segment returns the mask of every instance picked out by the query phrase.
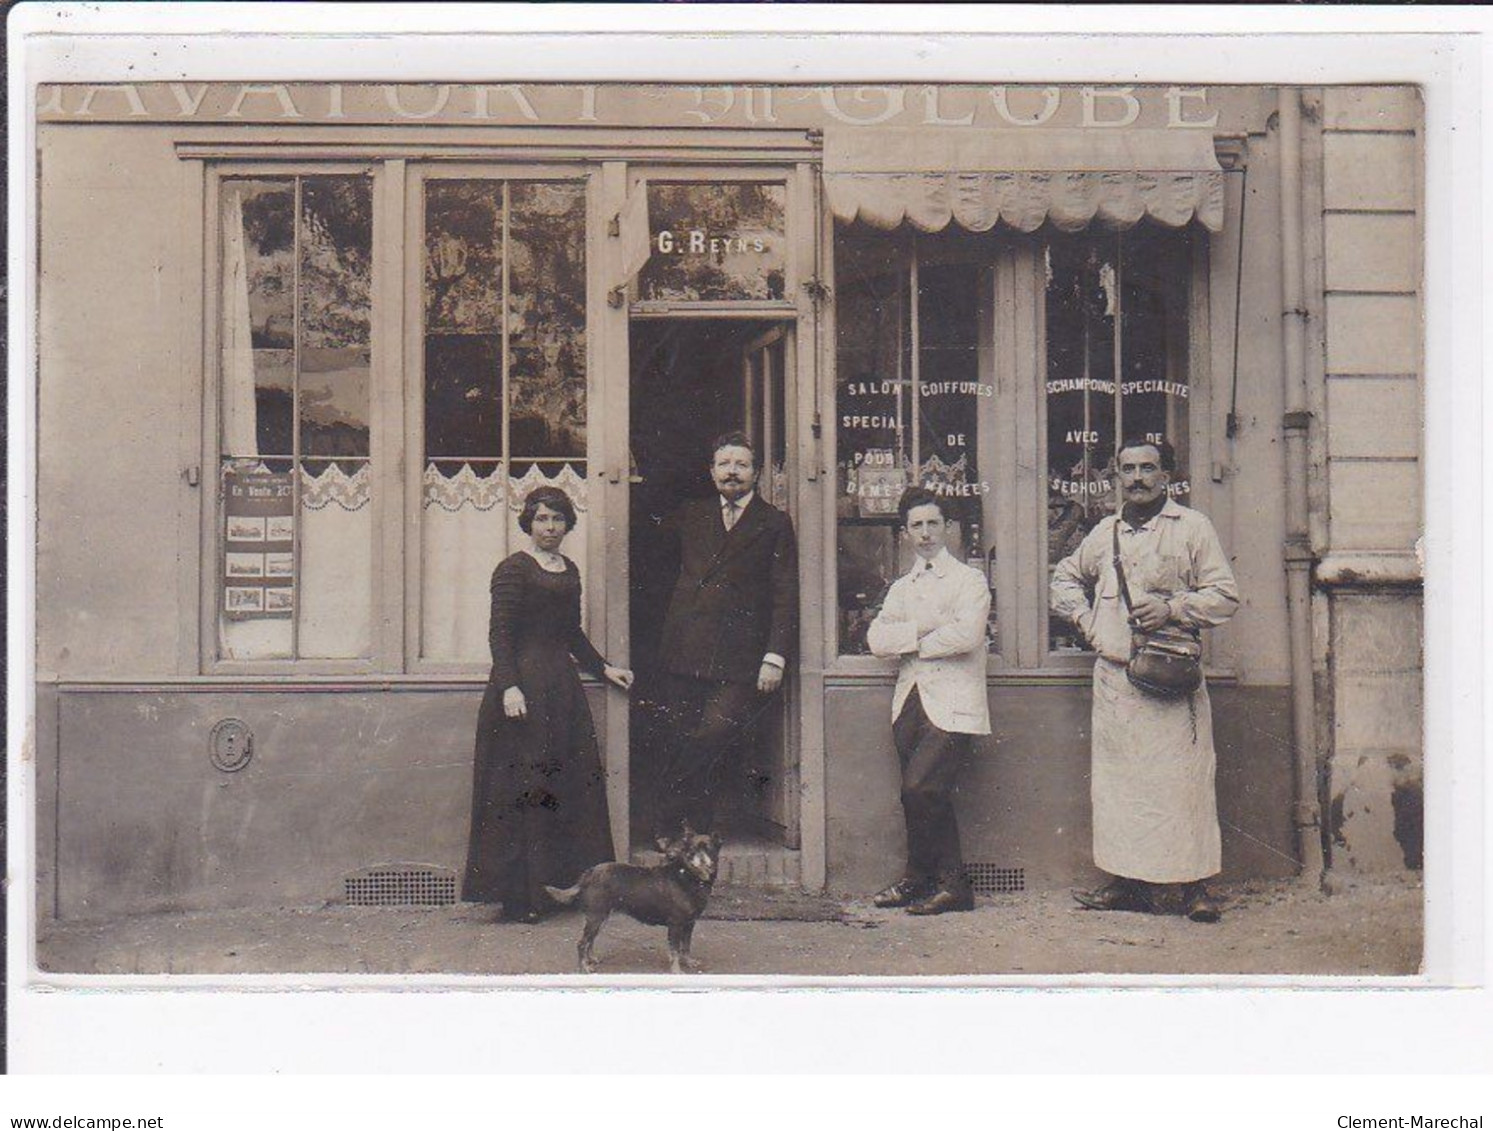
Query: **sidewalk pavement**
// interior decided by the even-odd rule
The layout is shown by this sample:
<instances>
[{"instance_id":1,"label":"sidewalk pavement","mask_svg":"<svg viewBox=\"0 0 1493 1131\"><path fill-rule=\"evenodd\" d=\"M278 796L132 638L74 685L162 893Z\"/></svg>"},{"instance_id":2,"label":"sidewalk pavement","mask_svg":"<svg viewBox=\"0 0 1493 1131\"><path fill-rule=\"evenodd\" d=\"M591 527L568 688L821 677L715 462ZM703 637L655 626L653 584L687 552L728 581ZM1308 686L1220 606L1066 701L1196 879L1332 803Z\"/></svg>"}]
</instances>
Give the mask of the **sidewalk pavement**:
<instances>
[{"instance_id":1,"label":"sidewalk pavement","mask_svg":"<svg viewBox=\"0 0 1493 1131\"><path fill-rule=\"evenodd\" d=\"M1417 973L1421 964L1422 890L1418 874L1344 883L1330 896L1302 882L1256 882L1218 889L1227 906L1221 924L1196 924L1183 918L1081 910L1062 890L979 898L973 912L925 918L800 893L720 888L695 931L693 953L707 975L882 976L1153 974L1407 975ZM491 907L376 908L330 905L318 908L167 913L88 921L42 922L38 927L37 964L42 972L119 976L167 974L551 975L573 973L581 915L568 910L534 925L496 923ZM665 932L617 914L605 925L597 944L598 976L669 973Z\"/></svg>"}]
</instances>

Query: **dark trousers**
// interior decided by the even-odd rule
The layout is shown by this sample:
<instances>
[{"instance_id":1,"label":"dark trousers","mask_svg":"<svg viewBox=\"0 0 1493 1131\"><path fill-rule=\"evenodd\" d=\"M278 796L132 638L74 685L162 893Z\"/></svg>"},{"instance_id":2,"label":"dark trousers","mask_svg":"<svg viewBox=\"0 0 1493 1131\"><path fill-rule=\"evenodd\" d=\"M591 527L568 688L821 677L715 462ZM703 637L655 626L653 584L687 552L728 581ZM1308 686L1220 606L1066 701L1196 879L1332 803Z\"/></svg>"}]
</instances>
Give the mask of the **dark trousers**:
<instances>
[{"instance_id":1,"label":"dark trousers","mask_svg":"<svg viewBox=\"0 0 1493 1131\"><path fill-rule=\"evenodd\" d=\"M927 718L918 689L914 686L893 725L893 736L902 771L901 801L905 817L908 859L906 877L920 883L934 882L957 893L968 889L952 797L956 778L971 746L971 735L942 731Z\"/></svg>"},{"instance_id":2,"label":"dark trousers","mask_svg":"<svg viewBox=\"0 0 1493 1131\"><path fill-rule=\"evenodd\" d=\"M685 820L695 831L710 831L714 827L716 791L724 759L736 747L768 701L753 683L717 681L667 673L661 682L660 715L667 748L659 776L654 825L657 836L677 836Z\"/></svg>"}]
</instances>

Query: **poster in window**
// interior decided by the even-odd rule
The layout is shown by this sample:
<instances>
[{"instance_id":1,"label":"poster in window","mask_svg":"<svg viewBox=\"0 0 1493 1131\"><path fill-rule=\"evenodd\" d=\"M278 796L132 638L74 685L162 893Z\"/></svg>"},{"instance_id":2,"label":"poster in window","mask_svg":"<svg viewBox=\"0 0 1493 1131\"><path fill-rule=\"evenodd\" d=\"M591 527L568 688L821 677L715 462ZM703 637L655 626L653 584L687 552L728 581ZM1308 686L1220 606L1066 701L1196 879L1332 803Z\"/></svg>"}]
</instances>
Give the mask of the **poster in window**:
<instances>
[{"instance_id":1,"label":"poster in window","mask_svg":"<svg viewBox=\"0 0 1493 1131\"><path fill-rule=\"evenodd\" d=\"M852 473L851 489L860 515L896 515L899 499L909 483L907 471L897 460L897 453L892 449L870 449L861 454Z\"/></svg>"},{"instance_id":2,"label":"poster in window","mask_svg":"<svg viewBox=\"0 0 1493 1131\"><path fill-rule=\"evenodd\" d=\"M232 619L289 618L293 609L294 563L294 495L290 473L261 470L229 470L224 473L225 534L223 572L225 614Z\"/></svg>"}]
</instances>

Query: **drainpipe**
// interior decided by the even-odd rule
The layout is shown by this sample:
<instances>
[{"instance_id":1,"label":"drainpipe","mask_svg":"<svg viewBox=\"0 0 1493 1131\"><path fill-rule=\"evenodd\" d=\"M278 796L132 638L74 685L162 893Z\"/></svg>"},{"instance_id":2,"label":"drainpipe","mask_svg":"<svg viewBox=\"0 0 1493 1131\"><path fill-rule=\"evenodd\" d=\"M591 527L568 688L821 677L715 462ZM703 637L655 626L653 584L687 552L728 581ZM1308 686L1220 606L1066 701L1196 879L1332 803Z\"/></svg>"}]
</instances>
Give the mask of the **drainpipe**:
<instances>
[{"instance_id":1,"label":"drainpipe","mask_svg":"<svg viewBox=\"0 0 1493 1131\"><path fill-rule=\"evenodd\" d=\"M1292 727L1296 777L1295 819L1303 876L1321 882L1324 870L1316 757L1310 590L1313 563L1308 514L1308 433L1311 418L1306 397L1305 349L1308 312L1304 309L1301 172L1301 102L1298 88L1282 86L1278 93L1282 251L1282 322L1284 401L1283 431L1286 484L1284 563L1286 575L1292 709Z\"/></svg>"}]
</instances>

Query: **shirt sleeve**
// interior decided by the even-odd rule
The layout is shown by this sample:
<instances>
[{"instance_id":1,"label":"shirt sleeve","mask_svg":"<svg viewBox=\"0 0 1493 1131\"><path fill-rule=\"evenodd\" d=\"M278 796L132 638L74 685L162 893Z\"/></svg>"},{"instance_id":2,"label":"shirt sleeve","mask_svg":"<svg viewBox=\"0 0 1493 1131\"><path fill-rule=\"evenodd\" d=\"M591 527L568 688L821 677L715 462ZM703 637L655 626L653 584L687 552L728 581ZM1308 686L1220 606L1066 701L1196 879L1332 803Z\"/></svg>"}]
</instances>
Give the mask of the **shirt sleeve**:
<instances>
[{"instance_id":1,"label":"shirt sleeve","mask_svg":"<svg viewBox=\"0 0 1493 1131\"><path fill-rule=\"evenodd\" d=\"M1087 591L1098 579L1097 548L1099 544L1096 538L1099 530L1104 528L1102 524L1088 534L1077 548L1056 565L1050 587L1050 608L1053 613L1077 625L1093 611Z\"/></svg>"},{"instance_id":2,"label":"shirt sleeve","mask_svg":"<svg viewBox=\"0 0 1493 1131\"><path fill-rule=\"evenodd\" d=\"M1174 618L1191 627L1210 627L1222 624L1236 612L1239 604L1237 583L1212 523L1203 518L1189 533L1188 542L1193 583L1189 591L1175 597L1171 603Z\"/></svg>"},{"instance_id":3,"label":"shirt sleeve","mask_svg":"<svg viewBox=\"0 0 1493 1131\"><path fill-rule=\"evenodd\" d=\"M937 659L972 652L984 645L991 601L988 585L983 577L973 570L963 569L959 571L954 618L924 636L917 644L917 653L923 659Z\"/></svg>"},{"instance_id":4,"label":"shirt sleeve","mask_svg":"<svg viewBox=\"0 0 1493 1131\"><path fill-rule=\"evenodd\" d=\"M881 608L868 630L868 645L873 655L884 657L897 656L918 651L917 625L907 615L905 603L905 588L900 579L893 583Z\"/></svg>"}]
</instances>

